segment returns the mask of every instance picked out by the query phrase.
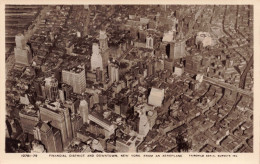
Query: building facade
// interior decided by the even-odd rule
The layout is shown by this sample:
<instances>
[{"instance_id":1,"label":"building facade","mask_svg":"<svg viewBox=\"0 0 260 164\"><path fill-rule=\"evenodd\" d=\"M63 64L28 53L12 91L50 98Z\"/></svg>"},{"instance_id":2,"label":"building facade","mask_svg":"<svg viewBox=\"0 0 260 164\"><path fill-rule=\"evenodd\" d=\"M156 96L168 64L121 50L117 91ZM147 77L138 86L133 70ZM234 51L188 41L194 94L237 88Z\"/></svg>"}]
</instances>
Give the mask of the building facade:
<instances>
[{"instance_id":1,"label":"building facade","mask_svg":"<svg viewBox=\"0 0 260 164\"><path fill-rule=\"evenodd\" d=\"M34 137L36 140L40 140L44 145L47 150L48 153L53 152L62 152L63 150L62 144L60 131L57 129L48 125L47 123L43 122L39 122L34 128Z\"/></svg>"},{"instance_id":2,"label":"building facade","mask_svg":"<svg viewBox=\"0 0 260 164\"><path fill-rule=\"evenodd\" d=\"M70 116L69 111L67 108L62 108L55 106L51 104L47 104L43 106L40 106L40 110L41 120L44 121L50 121L51 125L61 131L61 135L63 146L66 147L69 143L72 138L72 132Z\"/></svg>"},{"instance_id":3,"label":"building facade","mask_svg":"<svg viewBox=\"0 0 260 164\"><path fill-rule=\"evenodd\" d=\"M26 41L24 36L23 34L20 34L16 35L15 39L16 47L14 48L15 58L15 62L19 64L26 65L30 65L32 61L32 53L29 46L27 44L26 46Z\"/></svg>"},{"instance_id":4,"label":"building facade","mask_svg":"<svg viewBox=\"0 0 260 164\"><path fill-rule=\"evenodd\" d=\"M70 69L64 70L62 70L62 79L63 83L67 84L73 87L73 92L80 94L84 92L86 88L86 84L85 67L83 66L78 66ZM67 98L67 93L65 97Z\"/></svg>"}]
</instances>

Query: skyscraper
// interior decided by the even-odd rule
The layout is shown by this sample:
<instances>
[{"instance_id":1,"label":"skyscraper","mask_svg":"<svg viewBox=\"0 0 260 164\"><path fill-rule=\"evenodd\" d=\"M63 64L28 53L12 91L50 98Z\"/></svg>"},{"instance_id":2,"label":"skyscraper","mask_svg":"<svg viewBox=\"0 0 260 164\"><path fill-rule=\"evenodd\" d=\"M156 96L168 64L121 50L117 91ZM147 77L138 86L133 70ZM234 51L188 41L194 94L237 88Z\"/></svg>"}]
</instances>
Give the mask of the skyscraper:
<instances>
[{"instance_id":1,"label":"skyscraper","mask_svg":"<svg viewBox=\"0 0 260 164\"><path fill-rule=\"evenodd\" d=\"M103 115L100 113L93 111L90 113L89 114L89 120L97 124L103 128L105 129L105 133L106 137L107 137L113 134L116 128L116 125L115 125L110 121L105 118L105 113L103 113Z\"/></svg>"},{"instance_id":2,"label":"skyscraper","mask_svg":"<svg viewBox=\"0 0 260 164\"><path fill-rule=\"evenodd\" d=\"M60 101L64 103L65 99L64 91L59 89L58 91L59 93L59 99L62 100Z\"/></svg>"},{"instance_id":3,"label":"skyscraper","mask_svg":"<svg viewBox=\"0 0 260 164\"><path fill-rule=\"evenodd\" d=\"M174 67L172 59L165 59L164 62L164 69L167 70L169 70L172 74L173 70L173 66Z\"/></svg>"},{"instance_id":4,"label":"skyscraper","mask_svg":"<svg viewBox=\"0 0 260 164\"><path fill-rule=\"evenodd\" d=\"M45 98L44 95L45 97L44 90L42 90L42 83L43 83L42 79L38 78L39 79L35 79L33 82L37 97L39 98L43 98L44 99Z\"/></svg>"},{"instance_id":5,"label":"skyscraper","mask_svg":"<svg viewBox=\"0 0 260 164\"><path fill-rule=\"evenodd\" d=\"M39 112L34 109L30 106L27 106L19 112L20 121L21 125L22 128L24 133L34 134L33 133L33 129L36 124L37 124L40 119Z\"/></svg>"},{"instance_id":6,"label":"skyscraper","mask_svg":"<svg viewBox=\"0 0 260 164\"><path fill-rule=\"evenodd\" d=\"M90 5L84 5L84 13L86 16L85 22L84 20L83 22L84 26L83 27L83 35L84 37L88 35L89 30L88 27L90 19L90 15L91 9L89 6Z\"/></svg>"},{"instance_id":7,"label":"skyscraper","mask_svg":"<svg viewBox=\"0 0 260 164\"><path fill-rule=\"evenodd\" d=\"M118 82L119 80L119 66L113 63L109 63L109 68L108 66L109 73L109 77L111 82Z\"/></svg>"},{"instance_id":8,"label":"skyscraper","mask_svg":"<svg viewBox=\"0 0 260 164\"><path fill-rule=\"evenodd\" d=\"M66 147L69 143L72 138L72 132L70 116L69 111L68 109L62 106L60 106L56 101L56 105L55 103L51 104L47 104L40 106L40 112L41 120L44 121L50 121L51 125L56 128L60 130L61 132L63 146Z\"/></svg>"},{"instance_id":9,"label":"skyscraper","mask_svg":"<svg viewBox=\"0 0 260 164\"><path fill-rule=\"evenodd\" d=\"M100 70L103 70L103 67L102 56L101 56L99 47L97 43L93 43L92 48L91 64L91 70L93 71L97 69L99 66Z\"/></svg>"},{"instance_id":10,"label":"skyscraper","mask_svg":"<svg viewBox=\"0 0 260 164\"><path fill-rule=\"evenodd\" d=\"M198 73L199 69L200 69L201 65L202 56L198 55L194 55L196 56L187 56L186 58L185 67L185 71L189 73L194 73L194 74Z\"/></svg>"},{"instance_id":11,"label":"skyscraper","mask_svg":"<svg viewBox=\"0 0 260 164\"><path fill-rule=\"evenodd\" d=\"M76 137L77 135L77 131L81 128L83 124L83 120L82 117L77 114L73 116L72 115L71 121L72 127L72 131L73 137Z\"/></svg>"},{"instance_id":12,"label":"skyscraper","mask_svg":"<svg viewBox=\"0 0 260 164\"><path fill-rule=\"evenodd\" d=\"M58 81L55 77L54 79L54 75L50 76L52 77L46 78L45 79L45 88L46 94L48 99L54 101L58 98L59 95L58 90Z\"/></svg>"},{"instance_id":13,"label":"skyscraper","mask_svg":"<svg viewBox=\"0 0 260 164\"><path fill-rule=\"evenodd\" d=\"M146 38L146 48L151 48L152 50L154 43L154 41L152 36L150 35L149 34Z\"/></svg>"},{"instance_id":14,"label":"skyscraper","mask_svg":"<svg viewBox=\"0 0 260 164\"><path fill-rule=\"evenodd\" d=\"M148 99L148 103L155 106L160 106L158 107L162 106L162 104L164 97L164 88L163 90L155 88L152 88Z\"/></svg>"},{"instance_id":15,"label":"skyscraper","mask_svg":"<svg viewBox=\"0 0 260 164\"><path fill-rule=\"evenodd\" d=\"M69 99L71 94L73 91L73 90L72 86L64 83L60 86L62 87L62 91L64 92L64 99L67 100Z\"/></svg>"},{"instance_id":16,"label":"skyscraper","mask_svg":"<svg viewBox=\"0 0 260 164\"><path fill-rule=\"evenodd\" d=\"M140 119L138 123L138 133L141 135L146 136L149 131L150 127L148 119L145 113L139 112L139 117Z\"/></svg>"},{"instance_id":17,"label":"skyscraper","mask_svg":"<svg viewBox=\"0 0 260 164\"><path fill-rule=\"evenodd\" d=\"M23 34L19 34L15 36L16 47L14 48L15 58L15 62L23 65L30 65L32 61L32 53L29 46L27 44L26 46L26 41L24 36Z\"/></svg>"},{"instance_id":18,"label":"skyscraper","mask_svg":"<svg viewBox=\"0 0 260 164\"><path fill-rule=\"evenodd\" d=\"M147 75L150 76L155 74L155 65L154 67L155 63L153 60L151 60L147 62Z\"/></svg>"},{"instance_id":19,"label":"skyscraper","mask_svg":"<svg viewBox=\"0 0 260 164\"><path fill-rule=\"evenodd\" d=\"M78 67L69 68L71 69L62 70L62 79L63 83L65 83L72 86L73 90L73 92L80 94L84 92L86 88L86 84L85 67L83 66L76 66ZM67 96L66 94L65 97Z\"/></svg>"},{"instance_id":20,"label":"skyscraper","mask_svg":"<svg viewBox=\"0 0 260 164\"><path fill-rule=\"evenodd\" d=\"M88 104L86 100L81 100L80 103L79 107L80 115L83 119L83 123L89 122L88 113L89 115L88 109L89 111L88 106Z\"/></svg>"},{"instance_id":21,"label":"skyscraper","mask_svg":"<svg viewBox=\"0 0 260 164\"><path fill-rule=\"evenodd\" d=\"M179 59L180 58L185 57L185 49L186 45L185 40L177 40L176 42L172 43L170 43L170 54L169 58L173 60Z\"/></svg>"},{"instance_id":22,"label":"skyscraper","mask_svg":"<svg viewBox=\"0 0 260 164\"><path fill-rule=\"evenodd\" d=\"M98 40L99 38L100 48L101 52L103 52L107 50L108 48L108 41L107 43L108 39L106 33L106 31L104 30L100 30L100 34Z\"/></svg>"},{"instance_id":23,"label":"skyscraper","mask_svg":"<svg viewBox=\"0 0 260 164\"><path fill-rule=\"evenodd\" d=\"M102 70L100 70L99 66L96 70L96 81L98 82L102 81Z\"/></svg>"},{"instance_id":24,"label":"skyscraper","mask_svg":"<svg viewBox=\"0 0 260 164\"><path fill-rule=\"evenodd\" d=\"M34 130L34 138L41 141L44 145L47 150L47 152L62 152L63 149L62 144L60 131L58 129L48 125L47 123L41 121L34 127L33 132Z\"/></svg>"}]
</instances>

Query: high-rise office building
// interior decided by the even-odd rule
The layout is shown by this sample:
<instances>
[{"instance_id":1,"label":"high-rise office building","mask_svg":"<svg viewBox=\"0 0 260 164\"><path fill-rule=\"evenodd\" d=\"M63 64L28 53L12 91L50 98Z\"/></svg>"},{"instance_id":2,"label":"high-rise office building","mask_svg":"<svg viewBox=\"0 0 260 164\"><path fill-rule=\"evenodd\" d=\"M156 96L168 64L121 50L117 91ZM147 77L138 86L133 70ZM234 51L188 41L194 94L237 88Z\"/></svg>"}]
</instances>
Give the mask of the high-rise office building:
<instances>
[{"instance_id":1,"label":"high-rise office building","mask_svg":"<svg viewBox=\"0 0 260 164\"><path fill-rule=\"evenodd\" d=\"M108 48L108 38L106 34L106 31L104 30L100 30L100 34L98 39L99 39L100 48L101 52L103 52L107 50Z\"/></svg>"},{"instance_id":2,"label":"high-rise office building","mask_svg":"<svg viewBox=\"0 0 260 164\"><path fill-rule=\"evenodd\" d=\"M170 43L170 54L169 58L173 60L179 59L180 58L185 57L185 49L186 45L185 40L178 40L173 43Z\"/></svg>"},{"instance_id":3,"label":"high-rise office building","mask_svg":"<svg viewBox=\"0 0 260 164\"><path fill-rule=\"evenodd\" d=\"M58 88L58 81L55 77L54 79L54 75L50 76L52 77L46 78L45 79L45 89L46 95L48 99L54 101L59 97Z\"/></svg>"},{"instance_id":4,"label":"high-rise office building","mask_svg":"<svg viewBox=\"0 0 260 164\"><path fill-rule=\"evenodd\" d=\"M98 82L102 81L102 69L101 71L99 67L97 68L96 69L96 81Z\"/></svg>"},{"instance_id":5,"label":"high-rise office building","mask_svg":"<svg viewBox=\"0 0 260 164\"><path fill-rule=\"evenodd\" d=\"M136 28L132 27L130 27L130 35L133 40L136 40L138 37L138 32Z\"/></svg>"},{"instance_id":6,"label":"high-rise office building","mask_svg":"<svg viewBox=\"0 0 260 164\"><path fill-rule=\"evenodd\" d=\"M83 123L89 122L89 118L88 117L89 113L88 104L86 100L81 100L79 106L80 115L83 119Z\"/></svg>"},{"instance_id":7,"label":"high-rise office building","mask_svg":"<svg viewBox=\"0 0 260 164\"><path fill-rule=\"evenodd\" d=\"M47 150L47 152L62 152L63 149L62 144L60 131L58 129L51 126L44 122L40 121L34 128L33 130L34 134L34 138L41 141L44 145Z\"/></svg>"},{"instance_id":8,"label":"high-rise office building","mask_svg":"<svg viewBox=\"0 0 260 164\"><path fill-rule=\"evenodd\" d=\"M77 114L78 112L78 108L80 101L76 98L72 98L67 100L63 103L64 107L65 107L69 109L71 115Z\"/></svg>"},{"instance_id":9,"label":"high-rise office building","mask_svg":"<svg viewBox=\"0 0 260 164\"><path fill-rule=\"evenodd\" d=\"M83 124L83 120L82 117L77 114L73 116L72 115L71 121L72 127L72 131L73 137L76 137L77 135L77 131L81 128Z\"/></svg>"},{"instance_id":10,"label":"high-rise office building","mask_svg":"<svg viewBox=\"0 0 260 164\"><path fill-rule=\"evenodd\" d=\"M155 124L157 117L157 111L155 110L151 110L147 112L147 115L150 129L152 129L152 128Z\"/></svg>"},{"instance_id":11,"label":"high-rise office building","mask_svg":"<svg viewBox=\"0 0 260 164\"><path fill-rule=\"evenodd\" d=\"M188 56L186 57L185 66L185 70L186 72L191 73L197 74L199 71L201 67L202 56L198 55L194 56Z\"/></svg>"},{"instance_id":12,"label":"high-rise office building","mask_svg":"<svg viewBox=\"0 0 260 164\"><path fill-rule=\"evenodd\" d=\"M164 89L162 89L152 88L148 99L148 103L152 105L161 107L162 105L162 104L164 97Z\"/></svg>"},{"instance_id":13,"label":"high-rise office building","mask_svg":"<svg viewBox=\"0 0 260 164\"><path fill-rule=\"evenodd\" d=\"M105 129L105 133L106 137L110 136L111 135L115 132L116 126L112 123L106 119L105 120L104 114L105 116L105 112L102 116L101 114L94 111L93 110L90 114L89 112L89 120L94 122L100 126Z\"/></svg>"},{"instance_id":14,"label":"high-rise office building","mask_svg":"<svg viewBox=\"0 0 260 164\"><path fill-rule=\"evenodd\" d=\"M21 34L17 34L15 37L16 48L24 49L26 46L26 41L24 35L20 33Z\"/></svg>"},{"instance_id":15,"label":"high-rise office building","mask_svg":"<svg viewBox=\"0 0 260 164\"><path fill-rule=\"evenodd\" d=\"M152 49L154 44L154 41L152 36L150 35L146 37L146 48L148 48Z\"/></svg>"},{"instance_id":16,"label":"high-rise office building","mask_svg":"<svg viewBox=\"0 0 260 164\"><path fill-rule=\"evenodd\" d=\"M32 61L32 53L30 48L27 44L26 46L26 41L24 36L23 34L19 34L17 35L16 35L15 39L16 47L14 48L15 58L15 62L23 65L30 65Z\"/></svg>"},{"instance_id":17,"label":"high-rise office building","mask_svg":"<svg viewBox=\"0 0 260 164\"><path fill-rule=\"evenodd\" d=\"M136 136L131 136L124 134L116 140L116 150L119 152L136 152L136 143L135 145L137 138Z\"/></svg>"},{"instance_id":18,"label":"high-rise office building","mask_svg":"<svg viewBox=\"0 0 260 164\"><path fill-rule=\"evenodd\" d=\"M138 37L139 41L145 43L146 37L146 31L141 29L138 31Z\"/></svg>"},{"instance_id":19,"label":"high-rise office building","mask_svg":"<svg viewBox=\"0 0 260 164\"><path fill-rule=\"evenodd\" d=\"M173 63L173 60L171 59L165 59L164 62L164 69L167 70L169 70L172 74L174 65Z\"/></svg>"},{"instance_id":20,"label":"high-rise office building","mask_svg":"<svg viewBox=\"0 0 260 164\"><path fill-rule=\"evenodd\" d=\"M44 80L39 82L41 90L42 90L42 95L41 95L43 99L46 99L47 94L46 96L45 83L45 81Z\"/></svg>"},{"instance_id":21,"label":"high-rise office building","mask_svg":"<svg viewBox=\"0 0 260 164\"><path fill-rule=\"evenodd\" d=\"M61 85L62 89L62 90L64 94L64 99L66 100L70 99L70 96L73 91L73 87L70 85L64 83Z\"/></svg>"},{"instance_id":22,"label":"high-rise office building","mask_svg":"<svg viewBox=\"0 0 260 164\"><path fill-rule=\"evenodd\" d=\"M160 59L158 60L156 60L154 65L155 69L155 73L156 72L160 71L164 69L164 60Z\"/></svg>"},{"instance_id":23,"label":"high-rise office building","mask_svg":"<svg viewBox=\"0 0 260 164\"><path fill-rule=\"evenodd\" d=\"M83 66L79 66L68 69L62 70L62 79L63 83L67 84L72 86L73 90L73 92L80 94L84 92L86 88L86 84L85 67ZM65 98L67 96L66 94Z\"/></svg>"},{"instance_id":24,"label":"high-rise office building","mask_svg":"<svg viewBox=\"0 0 260 164\"><path fill-rule=\"evenodd\" d=\"M64 103L65 102L65 98L64 91L59 89L58 91L59 95L59 97L60 101Z\"/></svg>"},{"instance_id":25,"label":"high-rise office building","mask_svg":"<svg viewBox=\"0 0 260 164\"><path fill-rule=\"evenodd\" d=\"M112 73L111 75L112 71L112 64L109 60L108 65L108 75L111 82Z\"/></svg>"},{"instance_id":26,"label":"high-rise office building","mask_svg":"<svg viewBox=\"0 0 260 164\"><path fill-rule=\"evenodd\" d=\"M138 124L138 133L141 135L146 136L149 131L150 128L149 125L150 127L149 123L148 118L145 113L139 112L139 119L140 117Z\"/></svg>"},{"instance_id":27,"label":"high-rise office building","mask_svg":"<svg viewBox=\"0 0 260 164\"><path fill-rule=\"evenodd\" d=\"M70 114L68 109L62 106L60 106L58 102L51 104L47 104L40 106L40 112L41 120L44 121L50 121L51 125L56 128L60 130L61 132L63 146L66 147L69 143L72 138L72 130L71 125Z\"/></svg>"},{"instance_id":28,"label":"high-rise office building","mask_svg":"<svg viewBox=\"0 0 260 164\"><path fill-rule=\"evenodd\" d=\"M40 98L45 99L45 95L44 91L42 87L44 82L42 78L37 78L39 79L35 79L33 82L37 97Z\"/></svg>"},{"instance_id":29,"label":"high-rise office building","mask_svg":"<svg viewBox=\"0 0 260 164\"><path fill-rule=\"evenodd\" d=\"M33 133L33 129L34 127L38 122L40 120L39 111L37 111L31 106L27 106L19 112L20 121L21 125L22 128L24 133L34 134Z\"/></svg>"},{"instance_id":30,"label":"high-rise office building","mask_svg":"<svg viewBox=\"0 0 260 164\"><path fill-rule=\"evenodd\" d=\"M152 59L151 61L147 62L147 75L150 76L155 74L155 63Z\"/></svg>"},{"instance_id":31,"label":"high-rise office building","mask_svg":"<svg viewBox=\"0 0 260 164\"><path fill-rule=\"evenodd\" d=\"M90 14L88 13L92 11L89 11L92 9L88 7L90 6L88 5L84 5L84 10L85 8L84 13L86 16L85 22L84 20L83 23L83 28L82 33L83 37L87 36L89 32L88 26L89 24L90 18Z\"/></svg>"},{"instance_id":32,"label":"high-rise office building","mask_svg":"<svg viewBox=\"0 0 260 164\"><path fill-rule=\"evenodd\" d=\"M103 70L103 66L102 55L101 55L99 47L97 43L93 43L92 48L91 64L91 69L92 71L97 69L99 66L100 70Z\"/></svg>"},{"instance_id":33,"label":"high-rise office building","mask_svg":"<svg viewBox=\"0 0 260 164\"><path fill-rule=\"evenodd\" d=\"M97 43L93 43L92 48L91 65L91 71L96 71L96 81L100 82L104 82L108 72L107 68L108 64L109 51L107 51L108 49L108 39L105 30L100 30L100 34L98 38L97 39L99 40L99 44Z\"/></svg>"},{"instance_id":34,"label":"high-rise office building","mask_svg":"<svg viewBox=\"0 0 260 164\"><path fill-rule=\"evenodd\" d=\"M108 68L110 81L113 82L118 82L119 80L119 66L113 63L109 63Z\"/></svg>"}]
</instances>

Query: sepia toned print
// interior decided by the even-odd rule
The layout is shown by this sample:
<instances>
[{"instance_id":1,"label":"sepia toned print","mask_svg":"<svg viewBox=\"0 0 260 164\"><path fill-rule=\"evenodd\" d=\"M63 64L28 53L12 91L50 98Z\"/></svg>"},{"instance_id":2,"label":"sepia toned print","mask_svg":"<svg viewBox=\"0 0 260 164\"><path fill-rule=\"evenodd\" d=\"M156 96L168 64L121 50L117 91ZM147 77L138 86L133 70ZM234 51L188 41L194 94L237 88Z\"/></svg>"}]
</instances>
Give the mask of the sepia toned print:
<instances>
[{"instance_id":1,"label":"sepia toned print","mask_svg":"<svg viewBox=\"0 0 260 164\"><path fill-rule=\"evenodd\" d=\"M110 153L137 152L222 152L253 153L253 9L253 5L43 5L5 5L6 55L6 125L5 153L12 153L29 152L33 153L76 152L105 152Z\"/></svg>"}]
</instances>

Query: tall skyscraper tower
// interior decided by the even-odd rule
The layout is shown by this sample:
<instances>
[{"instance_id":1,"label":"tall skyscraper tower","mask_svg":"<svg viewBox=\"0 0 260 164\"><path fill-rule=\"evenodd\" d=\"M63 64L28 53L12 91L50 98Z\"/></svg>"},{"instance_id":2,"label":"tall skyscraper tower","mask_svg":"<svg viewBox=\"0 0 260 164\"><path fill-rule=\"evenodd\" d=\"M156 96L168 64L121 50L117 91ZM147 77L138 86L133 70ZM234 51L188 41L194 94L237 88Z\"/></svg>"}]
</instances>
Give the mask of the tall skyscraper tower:
<instances>
[{"instance_id":1,"label":"tall skyscraper tower","mask_svg":"<svg viewBox=\"0 0 260 164\"><path fill-rule=\"evenodd\" d=\"M153 40L153 39L151 35L148 35L146 38L146 48L148 48L152 49L153 47L153 43L154 45Z\"/></svg>"},{"instance_id":2,"label":"tall skyscraper tower","mask_svg":"<svg viewBox=\"0 0 260 164\"><path fill-rule=\"evenodd\" d=\"M23 34L19 34L15 36L16 47L14 48L15 58L15 62L19 64L26 65L30 65L32 61L32 53L30 48L27 44L26 46L26 41L24 36Z\"/></svg>"},{"instance_id":3,"label":"tall skyscraper tower","mask_svg":"<svg viewBox=\"0 0 260 164\"><path fill-rule=\"evenodd\" d=\"M60 86L62 87L62 91L64 92L64 99L66 100L70 99L70 96L73 91L73 87L70 85L64 83Z\"/></svg>"},{"instance_id":4,"label":"tall skyscraper tower","mask_svg":"<svg viewBox=\"0 0 260 164\"><path fill-rule=\"evenodd\" d=\"M69 111L67 108L57 105L59 104L46 104L42 106L38 107L40 108L40 112L41 120L44 121L50 121L51 125L61 131L61 135L63 146L65 147L68 145L72 138L72 132L70 116Z\"/></svg>"},{"instance_id":5,"label":"tall skyscraper tower","mask_svg":"<svg viewBox=\"0 0 260 164\"><path fill-rule=\"evenodd\" d=\"M42 87L44 87L43 82L44 84L43 78L36 78L36 80L35 78L33 82L34 86L34 87L36 91L37 97L44 99L45 99L45 95L44 90Z\"/></svg>"},{"instance_id":6,"label":"tall skyscraper tower","mask_svg":"<svg viewBox=\"0 0 260 164\"><path fill-rule=\"evenodd\" d=\"M92 71L97 70L95 69L99 67L101 71L102 69L103 71L103 67L102 56L101 56L99 47L97 43L93 43L92 48L91 64L91 69Z\"/></svg>"},{"instance_id":7,"label":"tall skyscraper tower","mask_svg":"<svg viewBox=\"0 0 260 164\"><path fill-rule=\"evenodd\" d=\"M58 81L54 76L53 74L51 77L45 79L45 88L46 94L48 99L54 101L58 98L59 93L58 92Z\"/></svg>"},{"instance_id":8,"label":"tall skyscraper tower","mask_svg":"<svg viewBox=\"0 0 260 164\"><path fill-rule=\"evenodd\" d=\"M39 111L36 110L32 107L34 106L24 106L26 107L19 112L20 122L22 128L24 133L34 134L33 133L33 129L34 127L39 121L40 120Z\"/></svg>"},{"instance_id":9,"label":"tall skyscraper tower","mask_svg":"<svg viewBox=\"0 0 260 164\"><path fill-rule=\"evenodd\" d=\"M108 69L109 73L109 77L111 82L116 82L114 81L118 82L119 80L119 66L113 63L109 63Z\"/></svg>"},{"instance_id":10,"label":"tall skyscraper tower","mask_svg":"<svg viewBox=\"0 0 260 164\"><path fill-rule=\"evenodd\" d=\"M96 81L98 82L102 81L103 76L102 78L102 72L104 71L100 70L99 66L97 69L96 67Z\"/></svg>"},{"instance_id":11,"label":"tall skyscraper tower","mask_svg":"<svg viewBox=\"0 0 260 164\"><path fill-rule=\"evenodd\" d=\"M85 22L84 20L83 22L83 35L84 37L88 35L89 31L88 27L90 19L90 17L91 9L89 5L84 5L84 9L83 12L86 16Z\"/></svg>"},{"instance_id":12,"label":"tall skyscraper tower","mask_svg":"<svg viewBox=\"0 0 260 164\"><path fill-rule=\"evenodd\" d=\"M139 117L140 119L138 125L138 133L141 135L146 136L149 131L149 125L150 127L148 120L148 119L145 113L139 112Z\"/></svg>"},{"instance_id":13,"label":"tall skyscraper tower","mask_svg":"<svg viewBox=\"0 0 260 164\"><path fill-rule=\"evenodd\" d=\"M62 70L62 79L63 83L67 84L72 86L73 90L73 92L80 94L84 92L86 88L86 84L85 67L83 66L76 66L78 67L69 68L71 69Z\"/></svg>"},{"instance_id":14,"label":"tall skyscraper tower","mask_svg":"<svg viewBox=\"0 0 260 164\"><path fill-rule=\"evenodd\" d=\"M57 129L48 125L47 123L43 122L40 121L34 128L34 138L41 141L44 145L47 150L47 152L62 152L63 149L62 144L60 131Z\"/></svg>"},{"instance_id":15,"label":"tall skyscraper tower","mask_svg":"<svg viewBox=\"0 0 260 164\"><path fill-rule=\"evenodd\" d=\"M80 103L79 107L80 115L83 119L83 123L89 122L88 113L89 115L88 108L88 104L86 100L81 100Z\"/></svg>"},{"instance_id":16,"label":"tall skyscraper tower","mask_svg":"<svg viewBox=\"0 0 260 164\"><path fill-rule=\"evenodd\" d=\"M185 50L186 44L184 40L177 40L176 42L172 43L170 43L170 56L169 58L173 60L179 59L180 58L185 57Z\"/></svg>"},{"instance_id":17,"label":"tall skyscraper tower","mask_svg":"<svg viewBox=\"0 0 260 164\"><path fill-rule=\"evenodd\" d=\"M100 48L102 52L103 52L107 50L108 48L108 38L106 34L106 31L104 30L100 30L100 34L98 40L99 38Z\"/></svg>"},{"instance_id":18,"label":"tall skyscraper tower","mask_svg":"<svg viewBox=\"0 0 260 164\"><path fill-rule=\"evenodd\" d=\"M186 57L185 70L186 72L191 73L197 74L199 71L201 67L201 63L202 57L201 55L197 55L193 56L188 56Z\"/></svg>"}]
</instances>

